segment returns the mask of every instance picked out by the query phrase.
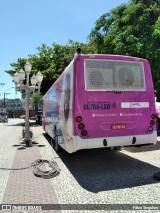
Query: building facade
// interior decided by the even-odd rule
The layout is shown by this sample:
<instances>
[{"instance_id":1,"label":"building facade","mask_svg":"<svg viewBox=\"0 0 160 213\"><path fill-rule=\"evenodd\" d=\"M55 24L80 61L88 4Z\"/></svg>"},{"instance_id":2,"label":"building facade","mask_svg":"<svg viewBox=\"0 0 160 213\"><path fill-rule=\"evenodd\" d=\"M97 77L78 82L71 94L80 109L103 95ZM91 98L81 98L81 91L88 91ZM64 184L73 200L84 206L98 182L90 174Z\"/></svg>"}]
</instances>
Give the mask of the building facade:
<instances>
[{"instance_id":1,"label":"building facade","mask_svg":"<svg viewBox=\"0 0 160 213\"><path fill-rule=\"evenodd\" d=\"M21 116L21 115L25 115L25 108L23 102L22 103L21 99L9 99L5 98L7 99L0 99L0 110L8 113L8 116L12 118L17 118ZM37 115L36 114L35 110L31 107L30 108L30 117L33 116Z\"/></svg>"}]
</instances>

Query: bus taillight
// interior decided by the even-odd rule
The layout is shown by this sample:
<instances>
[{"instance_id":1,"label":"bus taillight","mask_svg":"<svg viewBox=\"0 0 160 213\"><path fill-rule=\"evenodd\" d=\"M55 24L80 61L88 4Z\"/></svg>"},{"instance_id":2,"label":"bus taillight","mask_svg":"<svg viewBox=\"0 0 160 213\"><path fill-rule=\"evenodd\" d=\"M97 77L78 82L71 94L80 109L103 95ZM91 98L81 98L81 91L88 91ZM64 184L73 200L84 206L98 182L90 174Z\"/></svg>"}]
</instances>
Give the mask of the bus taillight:
<instances>
[{"instance_id":1,"label":"bus taillight","mask_svg":"<svg viewBox=\"0 0 160 213\"><path fill-rule=\"evenodd\" d=\"M82 130L83 128L84 130L85 125L83 123L79 123L78 128Z\"/></svg>"},{"instance_id":2,"label":"bus taillight","mask_svg":"<svg viewBox=\"0 0 160 213\"><path fill-rule=\"evenodd\" d=\"M76 122L81 123L82 121L82 117L81 116L77 116L76 118Z\"/></svg>"},{"instance_id":3,"label":"bus taillight","mask_svg":"<svg viewBox=\"0 0 160 213\"><path fill-rule=\"evenodd\" d=\"M152 114L151 117L152 119L156 119L156 114Z\"/></svg>"},{"instance_id":4,"label":"bus taillight","mask_svg":"<svg viewBox=\"0 0 160 213\"><path fill-rule=\"evenodd\" d=\"M76 118L76 122L80 124L78 124L78 129L81 130L81 135L84 137L86 137L88 134L87 130L83 129L85 128L85 125L86 124L82 123L82 117L81 116L77 116Z\"/></svg>"},{"instance_id":5,"label":"bus taillight","mask_svg":"<svg viewBox=\"0 0 160 213\"><path fill-rule=\"evenodd\" d=\"M151 132L151 130L150 126L151 127L155 125L156 124L155 119L156 119L156 115L154 114L152 114L151 117L152 120L150 120L150 125L149 129L150 128L150 131L148 132Z\"/></svg>"},{"instance_id":6,"label":"bus taillight","mask_svg":"<svg viewBox=\"0 0 160 213\"><path fill-rule=\"evenodd\" d=\"M151 120L150 123L151 126L154 126L155 125L155 121L153 120Z\"/></svg>"}]
</instances>

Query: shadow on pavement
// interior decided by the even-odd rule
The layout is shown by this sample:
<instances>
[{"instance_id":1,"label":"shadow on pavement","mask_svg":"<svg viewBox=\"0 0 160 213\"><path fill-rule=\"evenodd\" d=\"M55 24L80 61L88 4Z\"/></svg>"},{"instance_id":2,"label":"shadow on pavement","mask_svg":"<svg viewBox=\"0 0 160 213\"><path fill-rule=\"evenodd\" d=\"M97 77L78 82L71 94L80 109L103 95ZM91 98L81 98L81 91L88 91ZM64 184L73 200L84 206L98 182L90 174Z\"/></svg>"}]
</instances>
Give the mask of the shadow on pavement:
<instances>
[{"instance_id":1,"label":"shadow on pavement","mask_svg":"<svg viewBox=\"0 0 160 213\"><path fill-rule=\"evenodd\" d=\"M7 126L25 126L25 122L26 121L15 124L7 124ZM31 122L28 124L32 127L37 126L42 126L40 125L35 123L37 122Z\"/></svg>"},{"instance_id":2,"label":"shadow on pavement","mask_svg":"<svg viewBox=\"0 0 160 213\"><path fill-rule=\"evenodd\" d=\"M39 147L43 147L47 146L43 144L39 144L38 142L34 142L32 143L28 146L27 147L25 143L21 143L12 145L14 147L18 147L17 150L22 150L23 149L35 147L35 146Z\"/></svg>"},{"instance_id":3,"label":"shadow on pavement","mask_svg":"<svg viewBox=\"0 0 160 213\"><path fill-rule=\"evenodd\" d=\"M7 126L24 126L25 124L25 122L19 122L21 123L13 124L7 124Z\"/></svg>"},{"instance_id":4,"label":"shadow on pavement","mask_svg":"<svg viewBox=\"0 0 160 213\"><path fill-rule=\"evenodd\" d=\"M139 146L135 147L137 146L127 147L122 148L127 151L136 153L137 152L144 152L149 151L160 150L160 141L157 141L157 144L153 145L149 145Z\"/></svg>"},{"instance_id":5,"label":"shadow on pavement","mask_svg":"<svg viewBox=\"0 0 160 213\"><path fill-rule=\"evenodd\" d=\"M91 192L97 193L102 191L119 189L135 187L150 184L154 184L158 182L153 178L153 174L159 171L159 168L131 157L120 152L103 149L94 149L92 150L82 150L72 154L68 154L68 153L64 151L57 153L59 157L80 185L85 189ZM50 144L50 138L44 134L44 136Z\"/></svg>"}]
</instances>

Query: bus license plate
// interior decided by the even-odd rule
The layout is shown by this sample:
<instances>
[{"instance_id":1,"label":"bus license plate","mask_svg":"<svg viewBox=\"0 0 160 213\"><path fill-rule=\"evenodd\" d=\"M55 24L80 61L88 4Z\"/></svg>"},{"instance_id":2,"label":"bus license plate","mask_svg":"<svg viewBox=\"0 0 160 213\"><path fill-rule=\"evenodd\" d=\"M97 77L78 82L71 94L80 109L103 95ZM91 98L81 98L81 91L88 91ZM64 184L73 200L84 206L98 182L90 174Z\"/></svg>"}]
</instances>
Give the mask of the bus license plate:
<instances>
[{"instance_id":1,"label":"bus license plate","mask_svg":"<svg viewBox=\"0 0 160 213\"><path fill-rule=\"evenodd\" d=\"M120 123L118 124L112 124L112 129L114 130L118 130L125 129L126 128L125 124Z\"/></svg>"}]
</instances>

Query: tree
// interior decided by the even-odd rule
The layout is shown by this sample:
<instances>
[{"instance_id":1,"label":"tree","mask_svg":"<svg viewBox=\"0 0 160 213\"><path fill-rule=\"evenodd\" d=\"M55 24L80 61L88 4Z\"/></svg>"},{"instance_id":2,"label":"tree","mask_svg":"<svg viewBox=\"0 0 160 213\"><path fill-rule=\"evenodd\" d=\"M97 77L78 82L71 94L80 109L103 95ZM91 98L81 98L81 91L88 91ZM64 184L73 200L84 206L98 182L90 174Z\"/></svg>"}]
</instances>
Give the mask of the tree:
<instances>
[{"instance_id":1,"label":"tree","mask_svg":"<svg viewBox=\"0 0 160 213\"><path fill-rule=\"evenodd\" d=\"M54 82L64 70L73 58L76 51L78 47L81 47L83 53L95 53L95 49L92 45L88 44L78 43L80 42L75 42L71 40L69 40L67 45L61 45L54 43L53 43L52 47L47 46L46 44L42 44L41 46L37 48L38 52L37 54L30 54L28 59L32 65L32 67L31 76L33 73L35 74L40 70L44 77L42 83L41 89L41 93L44 95L48 90ZM27 59L18 58L17 62L15 63L10 63L13 68L12 70L6 70L6 72L12 76L13 76L15 72L18 72L22 67L23 69L25 62L26 64Z\"/></svg>"},{"instance_id":2,"label":"tree","mask_svg":"<svg viewBox=\"0 0 160 213\"><path fill-rule=\"evenodd\" d=\"M89 42L96 47L98 53L105 53L125 55L129 55L148 59L151 65L153 77L154 82L157 82L160 77L160 41L160 20L159 13L157 9L157 1L149 0L132 0L127 4L123 4L112 10L108 13L103 14L96 22L95 26L89 35Z\"/></svg>"},{"instance_id":3,"label":"tree","mask_svg":"<svg viewBox=\"0 0 160 213\"><path fill-rule=\"evenodd\" d=\"M42 106L42 95L41 95L38 93L34 93L32 96L32 104L36 111L37 113L40 107L41 110Z\"/></svg>"}]
</instances>

